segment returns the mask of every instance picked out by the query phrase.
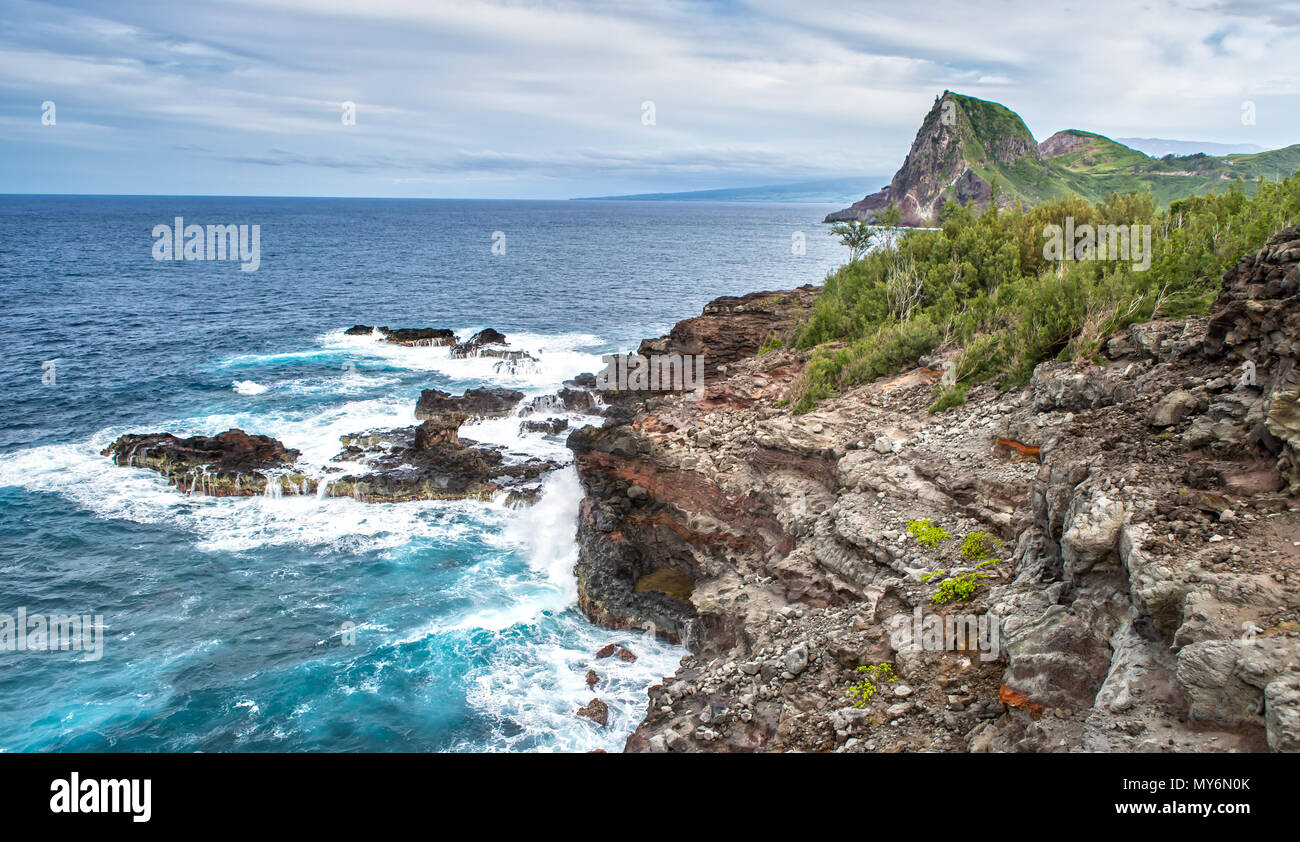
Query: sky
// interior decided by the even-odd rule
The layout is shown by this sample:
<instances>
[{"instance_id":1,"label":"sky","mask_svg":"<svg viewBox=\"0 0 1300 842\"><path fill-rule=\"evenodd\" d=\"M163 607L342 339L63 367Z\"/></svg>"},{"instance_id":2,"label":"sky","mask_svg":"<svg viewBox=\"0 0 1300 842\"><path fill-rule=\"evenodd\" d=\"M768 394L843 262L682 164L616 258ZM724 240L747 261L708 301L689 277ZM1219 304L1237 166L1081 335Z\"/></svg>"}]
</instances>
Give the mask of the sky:
<instances>
[{"instance_id":1,"label":"sky","mask_svg":"<svg viewBox=\"0 0 1300 842\"><path fill-rule=\"evenodd\" d=\"M1300 142L1300 2L1268 0L1139 3L1098 0L1059 5L1031 0L662 2L655 0L489 2L482 0L210 0L203 2L0 1L0 193L75 193L364 196L543 199L747 186L843 177L863 178L863 194L878 189L902 162L923 116L945 88L1002 103L1021 114L1039 141L1062 128L1081 128L1113 136L1169 138L1280 147ZM350 125L342 103L355 104Z\"/></svg>"}]
</instances>

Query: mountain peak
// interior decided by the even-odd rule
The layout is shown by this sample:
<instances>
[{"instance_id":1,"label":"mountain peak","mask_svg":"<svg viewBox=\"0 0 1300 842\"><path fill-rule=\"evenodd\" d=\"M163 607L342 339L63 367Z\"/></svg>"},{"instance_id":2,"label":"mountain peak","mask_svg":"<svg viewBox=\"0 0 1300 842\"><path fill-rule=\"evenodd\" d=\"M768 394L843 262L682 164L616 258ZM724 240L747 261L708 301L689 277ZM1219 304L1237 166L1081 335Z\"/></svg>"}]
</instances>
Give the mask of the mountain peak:
<instances>
[{"instance_id":1,"label":"mountain peak","mask_svg":"<svg viewBox=\"0 0 1300 842\"><path fill-rule=\"evenodd\" d=\"M1114 192L1149 191L1160 205L1186 196L1220 189L1227 183L1239 183L1252 195L1261 178L1281 179L1300 169L1300 145L1254 154L1217 157L1201 154L1155 158L1098 133L1067 128L1038 144L1019 114L1000 104L945 89L927 113L904 162L888 186L845 209L828 215L824 221L871 220L892 204L901 211L904 226L932 226L948 200L963 205L987 206L996 191L999 206L1032 205L1063 195L1076 194L1096 202Z\"/></svg>"},{"instance_id":2,"label":"mountain peak","mask_svg":"<svg viewBox=\"0 0 1300 842\"><path fill-rule=\"evenodd\" d=\"M951 199L963 204L974 202L985 205L992 197L991 179L985 175L1002 167L1014 166L1024 159L1038 160L1040 153L1032 134L1019 115L1000 104L946 90L938 97L924 119L904 162L887 187L845 210L829 215L825 221L874 218L875 212L894 204L901 210L905 225L926 225L934 221L943 205Z\"/></svg>"}]
</instances>

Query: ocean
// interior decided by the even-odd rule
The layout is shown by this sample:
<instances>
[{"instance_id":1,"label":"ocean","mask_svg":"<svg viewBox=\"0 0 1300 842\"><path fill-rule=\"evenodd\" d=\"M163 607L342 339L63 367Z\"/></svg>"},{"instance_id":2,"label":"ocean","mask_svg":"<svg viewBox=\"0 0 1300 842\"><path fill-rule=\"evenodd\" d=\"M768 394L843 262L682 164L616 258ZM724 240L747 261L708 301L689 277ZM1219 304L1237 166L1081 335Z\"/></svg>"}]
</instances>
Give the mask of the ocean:
<instances>
[{"instance_id":1,"label":"ocean","mask_svg":"<svg viewBox=\"0 0 1300 842\"><path fill-rule=\"evenodd\" d=\"M179 493L152 471L112 465L99 451L126 431L210 435L234 427L275 437L301 452L304 469L319 471L340 448L341 434L410 425L420 390L504 386L543 396L579 372L600 370L600 354L632 350L718 296L817 283L847 256L820 222L831 205L177 197L42 197L0 196L0 279L5 317L0 342L0 614L103 616L103 652L0 650L0 751L617 751L646 711L646 688L673 673L684 650L637 634L596 628L576 610L574 532L581 490L562 435L519 432L519 417L466 424L462 436L567 463L547 478L538 504L513 510L498 502L438 501L381 504L312 496L217 498ZM462 337L491 326L540 361L526 372L497 372L488 359L450 359L447 348L397 346L343 331L355 324L447 328ZM240 260L154 260L154 229L178 217L188 224L259 226L257 269L243 272ZM574 713L594 695L609 704L609 726L601 729ZM609 642L626 642L636 662L594 657ZM605 678L593 692L584 682L589 667ZM591 416L569 416L574 425L600 422Z\"/></svg>"}]
</instances>

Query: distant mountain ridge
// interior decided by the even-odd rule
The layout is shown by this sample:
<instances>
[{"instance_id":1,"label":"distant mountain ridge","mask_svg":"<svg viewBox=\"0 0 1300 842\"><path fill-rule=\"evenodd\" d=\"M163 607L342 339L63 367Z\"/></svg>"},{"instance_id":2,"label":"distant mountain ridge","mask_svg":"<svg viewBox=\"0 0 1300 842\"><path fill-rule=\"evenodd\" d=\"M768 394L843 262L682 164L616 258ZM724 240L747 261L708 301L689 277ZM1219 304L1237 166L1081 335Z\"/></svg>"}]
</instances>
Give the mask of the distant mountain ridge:
<instances>
[{"instance_id":1,"label":"distant mountain ridge","mask_svg":"<svg viewBox=\"0 0 1300 842\"><path fill-rule=\"evenodd\" d=\"M878 176L851 177L748 187L710 189L689 191L584 197L574 200L599 201L691 201L825 203L832 204L851 201L861 194L864 185L879 183L882 177Z\"/></svg>"},{"instance_id":2,"label":"distant mountain ridge","mask_svg":"<svg viewBox=\"0 0 1300 842\"><path fill-rule=\"evenodd\" d=\"M1072 193L1097 202L1114 192L1149 191L1160 206L1191 194L1208 192L1237 180L1249 195L1255 193L1260 177L1277 180L1300 170L1300 144L1265 152L1211 156L1202 153L1156 158L1095 133L1074 129L1060 131L1038 144L1020 116L1003 105L945 90L927 114L903 164L887 187L829 216L824 221L871 220L892 204L902 212L903 225L933 225L946 201L986 206L996 193L999 206L1032 205Z\"/></svg>"},{"instance_id":3,"label":"distant mountain ridge","mask_svg":"<svg viewBox=\"0 0 1300 842\"><path fill-rule=\"evenodd\" d=\"M1115 141L1152 157L1160 158L1170 154L1183 156L1200 153L1210 155L1253 154L1268 151L1265 147L1254 144L1235 144L1199 141L1192 141L1158 138L1128 138L1116 137Z\"/></svg>"}]
</instances>

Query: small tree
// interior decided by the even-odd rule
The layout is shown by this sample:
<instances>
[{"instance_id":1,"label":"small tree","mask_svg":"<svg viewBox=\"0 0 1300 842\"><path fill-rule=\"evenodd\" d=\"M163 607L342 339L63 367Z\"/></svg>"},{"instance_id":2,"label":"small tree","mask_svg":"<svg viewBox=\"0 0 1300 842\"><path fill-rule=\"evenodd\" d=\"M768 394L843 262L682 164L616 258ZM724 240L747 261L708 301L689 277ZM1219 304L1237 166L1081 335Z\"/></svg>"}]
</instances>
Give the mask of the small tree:
<instances>
[{"instance_id":1,"label":"small tree","mask_svg":"<svg viewBox=\"0 0 1300 842\"><path fill-rule=\"evenodd\" d=\"M831 233L839 238L841 243L850 249L850 262L856 261L869 251L877 234L875 227L860 219L856 219L846 222L837 223L833 227Z\"/></svg>"}]
</instances>

